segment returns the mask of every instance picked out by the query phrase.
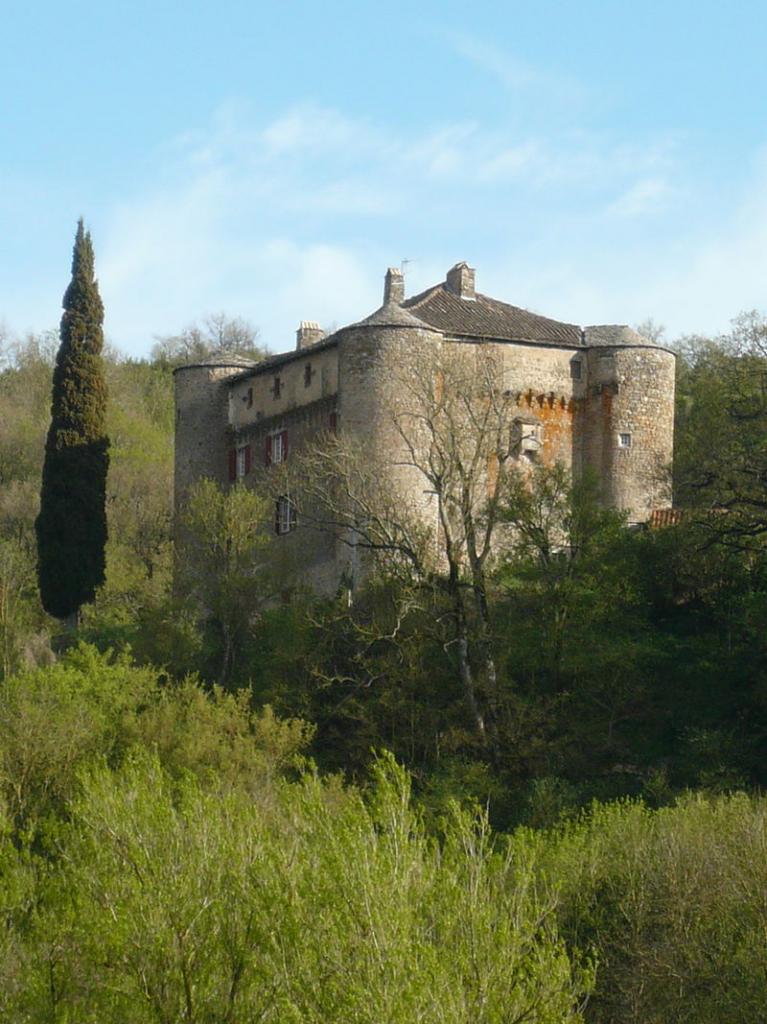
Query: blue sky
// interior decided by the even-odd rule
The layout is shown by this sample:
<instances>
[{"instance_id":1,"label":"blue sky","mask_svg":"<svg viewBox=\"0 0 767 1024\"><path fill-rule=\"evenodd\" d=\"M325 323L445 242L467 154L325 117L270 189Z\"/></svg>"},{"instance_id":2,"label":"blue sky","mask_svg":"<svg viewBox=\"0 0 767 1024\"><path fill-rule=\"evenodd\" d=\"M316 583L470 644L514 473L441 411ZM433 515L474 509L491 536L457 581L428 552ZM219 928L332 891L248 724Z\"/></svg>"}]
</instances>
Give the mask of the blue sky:
<instances>
[{"instance_id":1,"label":"blue sky","mask_svg":"<svg viewBox=\"0 0 767 1024\"><path fill-rule=\"evenodd\" d=\"M438 280L460 258L476 266L478 289L527 308L579 323L637 322L649 316L667 325L669 334L722 331L740 310L767 307L767 6L752 1L534 2L255 2L81 2L5 2L0 90L0 319L12 333L57 325L76 221L81 214L92 231L110 341L134 355L147 354L155 335L175 332L194 319L221 310L253 321L272 350L290 348L299 319L316 319L328 326L360 318L380 304L384 269L405 259L410 293Z\"/></svg>"}]
</instances>

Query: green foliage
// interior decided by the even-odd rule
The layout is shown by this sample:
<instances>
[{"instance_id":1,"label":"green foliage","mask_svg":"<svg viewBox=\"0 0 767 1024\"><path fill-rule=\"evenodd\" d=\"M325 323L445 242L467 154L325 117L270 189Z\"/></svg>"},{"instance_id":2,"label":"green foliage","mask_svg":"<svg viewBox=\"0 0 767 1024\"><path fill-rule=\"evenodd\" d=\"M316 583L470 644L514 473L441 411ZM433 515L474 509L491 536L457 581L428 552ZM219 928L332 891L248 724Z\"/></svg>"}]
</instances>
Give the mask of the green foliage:
<instances>
[{"instance_id":1,"label":"green foliage","mask_svg":"<svg viewBox=\"0 0 767 1024\"><path fill-rule=\"evenodd\" d=\"M275 804L256 803L240 789L221 794L188 777L174 782L154 759L140 755L115 773L103 768L89 773L63 842L59 876L24 937L29 953L13 1010L34 1019L114 1020L144 1022L260 1019L266 1022L433 1022L483 1024L517 1019L546 1024L580 1020L577 1002L591 984L590 971L574 969L551 924L552 902L537 896L531 859L520 854L495 855L485 823L457 813L446 827L442 848L427 838L410 804L406 775L388 759L379 764L369 799L337 791L311 776L281 788Z\"/></svg>"},{"instance_id":2,"label":"green foliage","mask_svg":"<svg viewBox=\"0 0 767 1024\"><path fill-rule=\"evenodd\" d=\"M135 745L156 752L166 770L176 777L191 773L203 778L215 777L220 785L238 785L253 791L292 766L311 738L312 728L299 720L277 720L269 707L252 713L246 692L227 694L218 689L207 694L193 677L173 685L155 669L134 666L128 656L101 655L91 646L74 647L56 665L27 672L6 681L0 686L0 798L21 833L62 816L77 790L81 771L96 760L117 767Z\"/></svg>"},{"instance_id":3,"label":"green foliage","mask_svg":"<svg viewBox=\"0 0 767 1024\"><path fill-rule=\"evenodd\" d=\"M767 425L767 321L754 310L735 319L730 333L718 339L688 338L679 342L677 418L675 445L675 480L678 503L692 511L696 520L718 541L737 548L751 549L763 544L767 523L764 481L767 477L767 447L764 436Z\"/></svg>"},{"instance_id":4,"label":"green foliage","mask_svg":"<svg viewBox=\"0 0 767 1024\"><path fill-rule=\"evenodd\" d=\"M767 838L767 803L740 795L724 798L687 797L676 806L653 812L640 804L595 805L579 822L535 841L540 852L540 871L559 892L558 916L563 934L573 948L595 948L599 964L598 983L588 1011L588 1020L596 1024L618 1021L637 1024L699 1024L703 1021L755 1024L763 1020L767 989L764 967L764 937L767 918L763 896L767 882L767 861L763 855Z\"/></svg>"},{"instance_id":5,"label":"green foliage","mask_svg":"<svg viewBox=\"0 0 767 1024\"><path fill-rule=\"evenodd\" d=\"M223 685L228 683L250 627L262 608L277 591L271 577L271 567L268 558L268 525L271 521L272 505L268 499L242 486L223 491L212 480L202 479L191 488L181 519L184 553L178 568L178 586L195 610L200 628L208 633L211 660L218 665L209 673Z\"/></svg>"},{"instance_id":6,"label":"green foliage","mask_svg":"<svg viewBox=\"0 0 767 1024\"><path fill-rule=\"evenodd\" d=\"M50 429L47 436L42 481L40 511L36 523L38 543L38 570L41 599L46 611L58 618L65 619L75 615L82 605L92 600L104 578L107 531L105 502L108 461L108 440L105 433L106 393L101 354L103 346L103 308L94 276L94 259L90 235L79 221L72 259L72 278L64 296L64 311L61 323L61 342L54 371Z\"/></svg>"}]
</instances>

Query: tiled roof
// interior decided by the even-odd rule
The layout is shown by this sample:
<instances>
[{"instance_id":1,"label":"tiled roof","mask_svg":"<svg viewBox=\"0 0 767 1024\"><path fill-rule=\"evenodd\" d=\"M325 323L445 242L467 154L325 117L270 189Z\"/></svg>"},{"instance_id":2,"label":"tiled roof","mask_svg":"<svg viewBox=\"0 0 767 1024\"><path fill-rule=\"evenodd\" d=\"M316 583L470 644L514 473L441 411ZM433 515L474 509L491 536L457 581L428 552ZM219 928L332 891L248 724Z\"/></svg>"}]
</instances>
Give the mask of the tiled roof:
<instances>
[{"instance_id":1,"label":"tiled roof","mask_svg":"<svg viewBox=\"0 0 767 1024\"><path fill-rule=\"evenodd\" d=\"M462 298L447 290L442 283L405 301L402 305L424 322L446 333L474 337L485 337L539 342L582 347L580 326L561 322L538 315L478 293L473 300Z\"/></svg>"},{"instance_id":2,"label":"tiled roof","mask_svg":"<svg viewBox=\"0 0 767 1024\"><path fill-rule=\"evenodd\" d=\"M424 329L423 318L418 318L396 303L390 302L385 304L368 317L354 324L350 327L371 326L413 327Z\"/></svg>"},{"instance_id":3,"label":"tiled roof","mask_svg":"<svg viewBox=\"0 0 767 1024\"><path fill-rule=\"evenodd\" d=\"M585 328L585 335L586 345L590 347L607 346L611 347L624 346L640 346L644 347L651 346L656 347L656 343L646 338L627 325L593 325Z\"/></svg>"},{"instance_id":4,"label":"tiled roof","mask_svg":"<svg viewBox=\"0 0 767 1024\"><path fill-rule=\"evenodd\" d=\"M251 368L257 365L257 361L252 359L228 352L222 349L218 349L203 357L188 363L183 364L175 368L174 373L178 370L188 369L202 367Z\"/></svg>"}]
</instances>

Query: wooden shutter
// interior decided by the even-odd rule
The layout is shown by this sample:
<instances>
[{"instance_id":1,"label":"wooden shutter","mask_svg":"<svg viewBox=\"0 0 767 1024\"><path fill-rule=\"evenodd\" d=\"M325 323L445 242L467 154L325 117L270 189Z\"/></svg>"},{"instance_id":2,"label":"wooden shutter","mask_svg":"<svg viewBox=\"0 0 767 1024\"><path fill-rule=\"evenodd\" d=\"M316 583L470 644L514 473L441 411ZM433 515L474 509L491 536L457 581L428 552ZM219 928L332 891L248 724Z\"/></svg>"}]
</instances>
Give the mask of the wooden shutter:
<instances>
[{"instance_id":1,"label":"wooden shutter","mask_svg":"<svg viewBox=\"0 0 767 1024\"><path fill-rule=\"evenodd\" d=\"M237 477L237 453L235 448L231 448L228 453L228 477L230 482L236 481Z\"/></svg>"},{"instance_id":2,"label":"wooden shutter","mask_svg":"<svg viewBox=\"0 0 767 1024\"><path fill-rule=\"evenodd\" d=\"M271 465L272 443L271 435L265 438L265 449L264 462L266 466Z\"/></svg>"},{"instance_id":3,"label":"wooden shutter","mask_svg":"<svg viewBox=\"0 0 767 1024\"><path fill-rule=\"evenodd\" d=\"M245 460L244 471L246 476L250 472L251 466L251 446L247 445L245 448L245 454L244 458Z\"/></svg>"},{"instance_id":4,"label":"wooden shutter","mask_svg":"<svg viewBox=\"0 0 767 1024\"><path fill-rule=\"evenodd\" d=\"M284 430L282 433L282 460L286 462L288 455L288 431Z\"/></svg>"}]
</instances>

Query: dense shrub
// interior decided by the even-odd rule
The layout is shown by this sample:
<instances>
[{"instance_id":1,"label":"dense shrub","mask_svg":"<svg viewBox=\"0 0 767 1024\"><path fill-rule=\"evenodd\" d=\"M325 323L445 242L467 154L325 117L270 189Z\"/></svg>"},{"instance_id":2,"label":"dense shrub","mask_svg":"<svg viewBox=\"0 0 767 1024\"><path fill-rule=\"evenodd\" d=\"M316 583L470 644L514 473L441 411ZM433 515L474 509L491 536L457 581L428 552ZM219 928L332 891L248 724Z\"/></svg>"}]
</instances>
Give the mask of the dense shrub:
<instances>
[{"instance_id":1,"label":"dense shrub","mask_svg":"<svg viewBox=\"0 0 767 1024\"><path fill-rule=\"evenodd\" d=\"M559 926L572 949L594 949L599 963L598 983L586 1018L596 1024L619 1021L623 1024L709 1023L760 1024L767 1004L767 976L764 969L767 926L767 801L740 794L726 797L689 796L674 806L653 811L636 802L594 806L581 820L552 833L529 836L538 849L538 866L548 886L557 889Z\"/></svg>"},{"instance_id":2,"label":"dense shrub","mask_svg":"<svg viewBox=\"0 0 767 1024\"><path fill-rule=\"evenodd\" d=\"M266 806L237 787L224 792L206 787L191 774L175 781L154 756L138 754L116 772L104 767L89 772L60 843L57 877L38 887L36 912L9 914L6 935L11 975L3 985L6 1019L147 1022L260 1020L266 1022L443 1022L473 1024L519 1020L550 1024L581 1020L577 1004L590 983L589 971L576 971L554 931L551 902L537 894L531 858L518 851L495 855L485 823L456 812L440 845L428 838L411 806L407 775L390 760L380 762L368 800L351 790L343 794L309 773L298 783L282 783L277 802Z\"/></svg>"}]
</instances>

